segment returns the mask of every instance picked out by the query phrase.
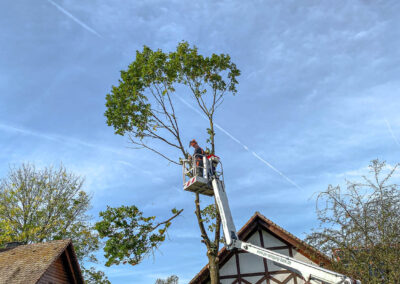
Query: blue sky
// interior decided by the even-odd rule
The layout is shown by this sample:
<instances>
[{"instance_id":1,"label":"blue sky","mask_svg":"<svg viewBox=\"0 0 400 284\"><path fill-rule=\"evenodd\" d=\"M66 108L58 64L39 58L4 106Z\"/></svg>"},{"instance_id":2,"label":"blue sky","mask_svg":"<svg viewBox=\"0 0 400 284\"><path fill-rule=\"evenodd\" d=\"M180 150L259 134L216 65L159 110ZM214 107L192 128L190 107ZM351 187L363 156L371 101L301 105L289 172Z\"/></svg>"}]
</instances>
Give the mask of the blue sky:
<instances>
[{"instance_id":1,"label":"blue sky","mask_svg":"<svg viewBox=\"0 0 400 284\"><path fill-rule=\"evenodd\" d=\"M65 0L9 1L0 1L0 175L4 177L10 165L31 162L41 166L64 164L67 168L86 177L85 189L93 194L93 206L91 213L95 216L108 205L115 206L136 204L148 215L167 216L171 207L185 208L184 214L171 227L168 241L151 257L136 267L121 266L104 269L113 283L154 283L156 278L177 274L185 284L200 270L207 260L195 221L193 195L181 191L181 169L149 152L130 149L126 138L115 135L105 122L105 96L118 79L120 70L125 68L134 58L135 51L144 45L170 52L182 39L196 45L203 54L228 53L241 71L237 96L227 98L216 116L216 122L227 132L249 148L250 152L222 131L217 129L217 152L223 159L226 185L236 226L240 228L256 210L299 237L317 225L313 193L323 190L330 184L344 184L344 178L353 179L365 171L370 160L380 158L391 164L399 162L400 142L400 32L400 1L153 1L95 0L87 1ZM177 106L185 133L185 141L195 137L201 144L205 143L205 121L177 99ZM293 185L253 155L252 151L276 168L297 185Z\"/></svg>"}]
</instances>

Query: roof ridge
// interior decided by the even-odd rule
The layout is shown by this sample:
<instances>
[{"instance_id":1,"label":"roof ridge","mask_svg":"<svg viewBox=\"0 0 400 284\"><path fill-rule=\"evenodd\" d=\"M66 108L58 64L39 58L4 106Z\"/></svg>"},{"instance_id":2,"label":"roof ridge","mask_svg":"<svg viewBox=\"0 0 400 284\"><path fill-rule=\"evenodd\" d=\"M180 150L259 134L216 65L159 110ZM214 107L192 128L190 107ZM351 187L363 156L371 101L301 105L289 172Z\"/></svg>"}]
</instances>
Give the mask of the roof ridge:
<instances>
[{"instance_id":1,"label":"roof ridge","mask_svg":"<svg viewBox=\"0 0 400 284\"><path fill-rule=\"evenodd\" d=\"M65 240L55 240L47 242L35 243L21 245L5 251L0 252L0 283L7 283L10 276L19 283L37 283L47 270L73 242L69 239ZM17 280L13 278L19 278Z\"/></svg>"},{"instance_id":2,"label":"roof ridge","mask_svg":"<svg viewBox=\"0 0 400 284\"><path fill-rule=\"evenodd\" d=\"M265 221L278 229L287 235L291 237L295 240L299 242L306 248L311 250L319 255L320 255L328 260L329 260L329 257L323 253L295 235L291 233L271 220L259 212L257 211L255 214Z\"/></svg>"},{"instance_id":3,"label":"roof ridge","mask_svg":"<svg viewBox=\"0 0 400 284\"><path fill-rule=\"evenodd\" d=\"M66 239L64 240L53 240L49 242L39 243L40 244L49 244L58 242L60 243L65 242L65 244L62 248L58 248L58 252L57 253L49 262L48 268L49 267L57 260L70 244L72 244L72 240L70 239ZM37 278L35 283L37 283L46 272L46 270Z\"/></svg>"},{"instance_id":4,"label":"roof ridge","mask_svg":"<svg viewBox=\"0 0 400 284\"><path fill-rule=\"evenodd\" d=\"M258 218L259 218L266 223L290 238L296 243L300 244L302 246L301 250L305 249L314 253L322 259L326 261L330 262L330 258L315 248L286 230L269 219L262 214L257 210L252 216L241 228L238 232L238 236L241 237L253 222ZM208 268L208 263L198 272L189 283L191 284L198 283L194 281L200 277L203 277L206 272ZM226 248L224 247L219 250L218 255L219 257L227 252ZM276 233L272 231L270 232L276 234ZM291 244L294 246L296 245Z\"/></svg>"}]
</instances>

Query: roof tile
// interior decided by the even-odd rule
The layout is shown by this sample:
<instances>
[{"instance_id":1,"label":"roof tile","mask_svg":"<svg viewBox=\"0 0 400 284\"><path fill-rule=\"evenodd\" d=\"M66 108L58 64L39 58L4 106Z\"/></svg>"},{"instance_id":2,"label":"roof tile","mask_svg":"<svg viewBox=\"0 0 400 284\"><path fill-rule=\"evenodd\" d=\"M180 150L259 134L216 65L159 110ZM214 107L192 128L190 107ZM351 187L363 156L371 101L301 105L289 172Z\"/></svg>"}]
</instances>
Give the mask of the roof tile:
<instances>
[{"instance_id":1,"label":"roof tile","mask_svg":"<svg viewBox=\"0 0 400 284\"><path fill-rule=\"evenodd\" d=\"M0 251L0 284L6 284L13 283L17 284L21 283L28 284L37 282L51 264L58 258L71 242L71 240L59 240L35 244L21 245L11 249Z\"/></svg>"}]
</instances>

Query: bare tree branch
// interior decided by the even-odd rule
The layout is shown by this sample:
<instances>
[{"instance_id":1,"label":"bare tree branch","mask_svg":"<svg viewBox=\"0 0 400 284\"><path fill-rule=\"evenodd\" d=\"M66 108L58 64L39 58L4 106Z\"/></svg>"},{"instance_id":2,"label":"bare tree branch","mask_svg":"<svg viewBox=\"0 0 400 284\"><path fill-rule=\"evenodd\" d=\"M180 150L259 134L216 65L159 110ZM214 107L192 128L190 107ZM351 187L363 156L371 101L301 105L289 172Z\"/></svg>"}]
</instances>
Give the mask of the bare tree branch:
<instances>
[{"instance_id":1,"label":"bare tree branch","mask_svg":"<svg viewBox=\"0 0 400 284\"><path fill-rule=\"evenodd\" d=\"M179 165L181 164L169 158L165 155L156 150L155 149L148 146L142 142L143 143L141 143L134 141L130 136L129 138L131 142L132 143L136 145L140 145L140 146L149 150L161 156L167 160L177 165Z\"/></svg>"}]
</instances>

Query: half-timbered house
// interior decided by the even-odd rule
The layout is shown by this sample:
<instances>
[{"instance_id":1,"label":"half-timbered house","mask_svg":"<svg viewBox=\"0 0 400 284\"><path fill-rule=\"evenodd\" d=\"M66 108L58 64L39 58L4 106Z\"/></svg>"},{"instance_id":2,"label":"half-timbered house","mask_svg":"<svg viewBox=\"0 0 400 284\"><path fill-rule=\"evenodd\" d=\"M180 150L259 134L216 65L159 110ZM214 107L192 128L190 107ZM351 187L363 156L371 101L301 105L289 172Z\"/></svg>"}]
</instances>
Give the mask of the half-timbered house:
<instances>
[{"instance_id":1,"label":"half-timbered house","mask_svg":"<svg viewBox=\"0 0 400 284\"><path fill-rule=\"evenodd\" d=\"M74 249L71 240L60 240L48 242L24 245L20 245L17 243L10 243L4 248L0 250L0 284L83 284L84 282Z\"/></svg>"},{"instance_id":2,"label":"half-timbered house","mask_svg":"<svg viewBox=\"0 0 400 284\"><path fill-rule=\"evenodd\" d=\"M219 251L220 281L223 284L271 284L275 283L282 284L301 284L306 282L300 276L285 269L278 267L271 262L259 257L240 250L233 250L229 251L224 248ZM320 252L282 228L258 212L256 212L246 224L242 227L238 233L239 239L280 253L308 263L323 266L328 266L330 262L329 258ZM190 284L206 284L210 282L208 266L205 266L190 282Z\"/></svg>"}]
</instances>

